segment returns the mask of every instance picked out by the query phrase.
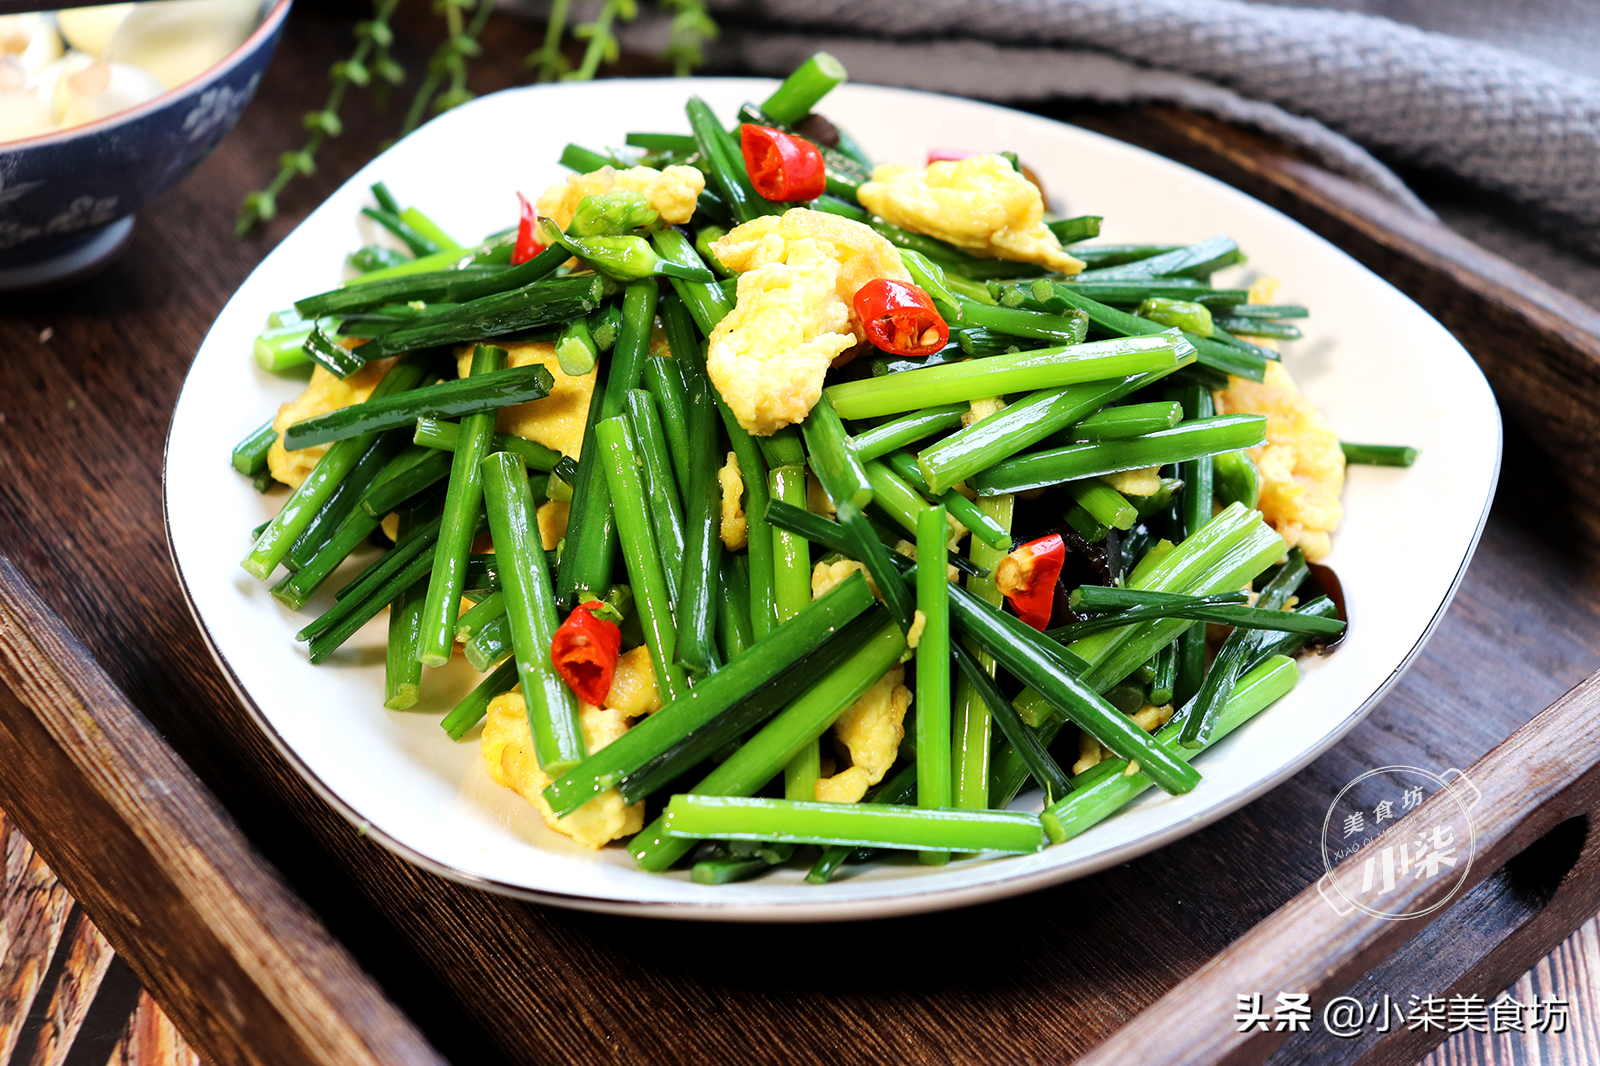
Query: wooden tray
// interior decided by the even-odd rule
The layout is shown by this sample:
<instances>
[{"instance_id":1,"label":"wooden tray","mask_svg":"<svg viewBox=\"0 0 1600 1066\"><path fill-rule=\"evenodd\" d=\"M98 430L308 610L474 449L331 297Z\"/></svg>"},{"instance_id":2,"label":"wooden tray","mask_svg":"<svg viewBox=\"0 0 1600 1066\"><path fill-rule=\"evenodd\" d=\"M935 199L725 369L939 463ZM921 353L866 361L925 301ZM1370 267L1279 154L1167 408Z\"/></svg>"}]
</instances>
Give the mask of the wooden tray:
<instances>
[{"instance_id":1,"label":"wooden tray","mask_svg":"<svg viewBox=\"0 0 1600 1066\"><path fill-rule=\"evenodd\" d=\"M526 1063L551 1061L1059 1061L1107 1041L1103 1061L1257 1061L1274 1039L1230 1037L1236 994L1299 989L1325 998L1386 956L1386 991L1492 995L1596 909L1593 847L1556 827L1591 809L1599 750L1589 687L1530 724L1529 719L1594 668L1600 621L1585 606L1596 584L1579 531L1600 529L1584 492L1600 462L1592 418L1600 324L1592 312L1442 229L1421 224L1273 146L1217 124L1162 110L1074 112L1065 116L1153 147L1232 181L1322 231L1400 285L1455 331L1489 373L1507 413L1508 447L1502 494L1456 602L1423 657L1357 731L1289 783L1234 816L1138 861L1047 892L949 914L839 927L701 927L546 910L465 889L403 863L361 837L288 770L235 703L188 617L165 550L158 483L166 425L187 364L213 316L268 245L227 237L237 199L276 164L346 37L348 20L311 8L296 11L277 62L241 127L192 177L146 212L125 259L93 284L0 308L0 549L15 565L0 570L0 802L206 1058L215 1063ZM1486 796L1480 883L1407 949L1411 925L1339 919L1306 889L1323 873L1317 842L1329 798L1357 773L1389 763L1467 767ZM288 200L267 239L279 238L373 146L334 142L315 180ZM1293 1061L1414 1061L1439 1034L1411 1035L1406 1043L1285 1049ZM482 89L510 84L533 33L508 23L489 36ZM356 108L347 129L379 128ZM1396 530L1397 551L1427 533Z\"/></svg>"}]
</instances>

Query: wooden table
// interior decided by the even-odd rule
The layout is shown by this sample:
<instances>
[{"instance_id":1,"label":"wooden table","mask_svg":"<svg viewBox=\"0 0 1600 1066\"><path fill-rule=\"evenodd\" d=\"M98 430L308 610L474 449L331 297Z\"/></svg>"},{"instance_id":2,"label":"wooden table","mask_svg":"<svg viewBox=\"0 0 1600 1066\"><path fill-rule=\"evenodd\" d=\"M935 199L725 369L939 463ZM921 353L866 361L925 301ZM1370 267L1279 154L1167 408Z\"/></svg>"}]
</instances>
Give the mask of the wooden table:
<instances>
[{"instance_id":1,"label":"wooden table","mask_svg":"<svg viewBox=\"0 0 1600 1066\"><path fill-rule=\"evenodd\" d=\"M267 177L314 105L356 11L299 8L258 98L235 132L188 180L145 210L124 259L82 288L0 304L0 551L17 569L0 568L0 629L16 646L0 658L0 744L21 755L0 766L0 806L8 809L191 1039L214 1062L536 1062L555 1061L1061 1061L1094 1047L1321 875L1316 841L1329 798L1358 772L1397 761L1436 768L1469 765L1597 667L1594 554L1583 534L1600 523L1580 492L1600 466L1594 419L1575 398L1595 387L1600 317L1442 231L1415 222L1272 147L1207 123L1159 111L1076 111L1069 116L1205 166L1331 235L1435 311L1481 359L1507 410L1506 476L1476 559L1429 649L1377 710L1337 747L1267 798L1177 844L1099 875L1021 898L947 914L839 927L701 926L545 910L456 886L392 858L331 812L272 750L233 699L185 609L166 550L161 516L161 455L171 411L191 357L220 306L261 256L370 153L381 128L358 101L314 177L288 196L264 236L237 243L228 236L240 196ZM495 22L474 88L486 91L518 81L516 60L534 44L527 28ZM1443 990L1478 945L1446 935L1440 948L1393 974L1394 987ZM1481 925L1527 917L1508 904L1478 916ZM416 27L402 26L400 51L418 53ZM1556 935L1504 977L1503 985L1562 937ZM142 837L134 825L179 835ZM1390 1054L1422 1055L1433 1041Z\"/></svg>"}]
</instances>

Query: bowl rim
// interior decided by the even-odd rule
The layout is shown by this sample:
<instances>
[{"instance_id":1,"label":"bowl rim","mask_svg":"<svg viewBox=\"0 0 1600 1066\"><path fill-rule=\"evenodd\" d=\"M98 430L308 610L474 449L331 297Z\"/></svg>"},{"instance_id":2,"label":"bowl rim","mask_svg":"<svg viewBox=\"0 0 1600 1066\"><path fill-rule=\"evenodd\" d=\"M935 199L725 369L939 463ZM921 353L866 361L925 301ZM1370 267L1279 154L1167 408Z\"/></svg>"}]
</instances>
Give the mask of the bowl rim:
<instances>
[{"instance_id":1,"label":"bowl rim","mask_svg":"<svg viewBox=\"0 0 1600 1066\"><path fill-rule=\"evenodd\" d=\"M63 129L8 141L0 141L0 154L68 140L81 135L107 130L135 120L162 108L204 83L213 81L239 64L249 54L256 50L265 37L278 32L294 0L274 0L273 5L250 35L220 61L178 85L143 103L90 122Z\"/></svg>"}]
</instances>

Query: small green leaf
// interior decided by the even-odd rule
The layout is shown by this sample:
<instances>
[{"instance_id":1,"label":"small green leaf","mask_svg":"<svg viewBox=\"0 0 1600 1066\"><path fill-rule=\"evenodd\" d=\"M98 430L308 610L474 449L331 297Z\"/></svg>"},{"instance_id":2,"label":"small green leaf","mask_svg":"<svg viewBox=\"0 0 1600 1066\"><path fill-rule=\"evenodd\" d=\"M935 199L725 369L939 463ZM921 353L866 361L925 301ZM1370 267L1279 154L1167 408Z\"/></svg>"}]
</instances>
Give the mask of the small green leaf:
<instances>
[{"instance_id":1,"label":"small green leaf","mask_svg":"<svg viewBox=\"0 0 1600 1066\"><path fill-rule=\"evenodd\" d=\"M342 131L342 122L334 111L324 109L320 111L311 112L306 115L304 121L305 127L312 130L319 130L329 137L338 137Z\"/></svg>"},{"instance_id":2,"label":"small green leaf","mask_svg":"<svg viewBox=\"0 0 1600 1066\"><path fill-rule=\"evenodd\" d=\"M465 89L454 89L441 93L434 102L434 108L436 112L441 113L465 103L475 98L475 94Z\"/></svg>"},{"instance_id":3,"label":"small green leaf","mask_svg":"<svg viewBox=\"0 0 1600 1066\"><path fill-rule=\"evenodd\" d=\"M387 47L393 43L393 31L386 22L378 21L365 21L358 24L356 30L358 37L369 39L379 47Z\"/></svg>"},{"instance_id":4,"label":"small green leaf","mask_svg":"<svg viewBox=\"0 0 1600 1066\"><path fill-rule=\"evenodd\" d=\"M352 59L335 63L332 68L331 73L334 78L344 78L354 85L364 87L370 82L370 74L366 67L356 59Z\"/></svg>"},{"instance_id":5,"label":"small green leaf","mask_svg":"<svg viewBox=\"0 0 1600 1066\"><path fill-rule=\"evenodd\" d=\"M280 157L280 166L286 171L290 171L308 176L315 172L315 161L313 156L308 150L284 152Z\"/></svg>"},{"instance_id":6,"label":"small green leaf","mask_svg":"<svg viewBox=\"0 0 1600 1066\"><path fill-rule=\"evenodd\" d=\"M482 54L482 48L479 42L469 35L464 33L454 35L451 39L452 46L459 54L469 57L476 57Z\"/></svg>"},{"instance_id":7,"label":"small green leaf","mask_svg":"<svg viewBox=\"0 0 1600 1066\"><path fill-rule=\"evenodd\" d=\"M453 62L459 62L459 58L446 49L441 49L431 57L428 66L428 72L430 76L441 79L449 76L452 72Z\"/></svg>"},{"instance_id":8,"label":"small green leaf","mask_svg":"<svg viewBox=\"0 0 1600 1066\"><path fill-rule=\"evenodd\" d=\"M270 191L262 190L249 193L244 199L244 211L263 221L272 219L276 213L275 197Z\"/></svg>"}]
</instances>

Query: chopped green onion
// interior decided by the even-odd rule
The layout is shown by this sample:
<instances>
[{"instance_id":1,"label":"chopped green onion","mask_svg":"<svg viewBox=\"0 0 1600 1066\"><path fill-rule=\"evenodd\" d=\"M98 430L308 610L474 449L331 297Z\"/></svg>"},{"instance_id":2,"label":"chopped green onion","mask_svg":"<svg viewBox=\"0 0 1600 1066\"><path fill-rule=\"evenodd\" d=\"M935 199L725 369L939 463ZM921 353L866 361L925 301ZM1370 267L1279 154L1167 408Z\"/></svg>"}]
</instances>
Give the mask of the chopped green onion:
<instances>
[{"instance_id":1,"label":"chopped green onion","mask_svg":"<svg viewBox=\"0 0 1600 1066\"><path fill-rule=\"evenodd\" d=\"M385 690L384 707L395 710L409 709L417 703L420 690L422 664L418 658L421 639L423 614L427 593L427 585L417 584L401 591L391 604L386 651ZM400 516L398 537L403 538L411 534L417 522L417 515L408 511Z\"/></svg>"},{"instance_id":2,"label":"chopped green onion","mask_svg":"<svg viewBox=\"0 0 1600 1066\"><path fill-rule=\"evenodd\" d=\"M1347 463L1369 465L1408 467L1414 463L1419 453L1417 449L1406 446L1360 444L1341 442L1341 447Z\"/></svg>"},{"instance_id":3,"label":"chopped green onion","mask_svg":"<svg viewBox=\"0 0 1600 1066\"><path fill-rule=\"evenodd\" d=\"M565 465L576 477L576 464L556 450L527 439L509 434L495 433L492 438L491 449L495 451L509 451L520 455L530 469L542 471L560 471ZM460 424L431 417L424 417L416 420L412 441L417 445L446 452L454 452L460 429Z\"/></svg>"},{"instance_id":4,"label":"chopped green onion","mask_svg":"<svg viewBox=\"0 0 1600 1066\"><path fill-rule=\"evenodd\" d=\"M541 768L552 778L583 762L587 754L577 699L559 675L551 658L552 642L559 620L524 464L519 456L499 451L482 460L481 491L497 553L505 559L504 592L517 672L526 704L535 753Z\"/></svg>"},{"instance_id":5,"label":"chopped green onion","mask_svg":"<svg viewBox=\"0 0 1600 1066\"><path fill-rule=\"evenodd\" d=\"M281 327L269 328L257 336L253 345L253 354L257 363L263 370L276 374L284 374L309 366L312 361L304 346L312 331L312 326L301 323Z\"/></svg>"},{"instance_id":6,"label":"chopped green onion","mask_svg":"<svg viewBox=\"0 0 1600 1066\"><path fill-rule=\"evenodd\" d=\"M919 512L916 525L917 573L916 583L918 611L924 623L916 654L917 806L924 808L948 808L952 801L951 732L951 661L950 616L944 560L949 533L944 506L934 505ZM948 851L925 851L920 854L924 864L940 865L949 861Z\"/></svg>"},{"instance_id":7,"label":"chopped green onion","mask_svg":"<svg viewBox=\"0 0 1600 1066\"><path fill-rule=\"evenodd\" d=\"M442 727L452 740L460 740L474 726L486 716L488 706L494 698L516 687L519 683L517 665L514 659L507 659L484 678L440 723Z\"/></svg>"},{"instance_id":8,"label":"chopped green onion","mask_svg":"<svg viewBox=\"0 0 1600 1066\"><path fill-rule=\"evenodd\" d=\"M239 473L253 477L266 469L268 454L278 435L273 426L273 420L269 420L242 440L232 449L231 460L233 468Z\"/></svg>"},{"instance_id":9,"label":"chopped green onion","mask_svg":"<svg viewBox=\"0 0 1600 1066\"><path fill-rule=\"evenodd\" d=\"M548 370L538 363L429 385L402 394L371 397L366 403L357 404L294 423L284 431L284 447L291 451L415 423L420 418L443 418L475 415L546 397L554 382Z\"/></svg>"},{"instance_id":10,"label":"chopped green onion","mask_svg":"<svg viewBox=\"0 0 1600 1066\"><path fill-rule=\"evenodd\" d=\"M1163 465L1265 444L1266 419L1260 415L1220 415L1186 422L1173 428L1123 440L1078 444L1018 456L1002 462L972 479L971 486L980 495L991 495L1037 488L1121 471Z\"/></svg>"},{"instance_id":11,"label":"chopped green onion","mask_svg":"<svg viewBox=\"0 0 1600 1066\"><path fill-rule=\"evenodd\" d=\"M646 508L637 445L623 416L603 420L596 426L596 443L601 450L622 549L662 699L669 703L690 692L684 667L676 661L676 627L672 614L668 586L657 542Z\"/></svg>"},{"instance_id":12,"label":"chopped green onion","mask_svg":"<svg viewBox=\"0 0 1600 1066\"><path fill-rule=\"evenodd\" d=\"M1046 223L1047 227L1056 237L1059 242L1064 245L1088 239L1099 235L1103 216L1079 216L1072 218Z\"/></svg>"},{"instance_id":13,"label":"chopped green onion","mask_svg":"<svg viewBox=\"0 0 1600 1066\"><path fill-rule=\"evenodd\" d=\"M1091 516L1102 525L1121 530L1131 529L1138 520L1138 513L1119 492L1104 483L1096 481L1076 481L1066 484L1067 494Z\"/></svg>"},{"instance_id":14,"label":"chopped green onion","mask_svg":"<svg viewBox=\"0 0 1600 1066\"><path fill-rule=\"evenodd\" d=\"M835 87L847 80L847 73L843 65L828 52L816 52L801 65L762 103L761 110L774 121L792 127L814 110L818 102Z\"/></svg>"},{"instance_id":15,"label":"chopped green onion","mask_svg":"<svg viewBox=\"0 0 1600 1066\"><path fill-rule=\"evenodd\" d=\"M873 499L873 487L829 397L824 393L801 425L812 468L830 498L836 502L847 502L859 508L867 506Z\"/></svg>"},{"instance_id":16,"label":"chopped green onion","mask_svg":"<svg viewBox=\"0 0 1600 1066\"><path fill-rule=\"evenodd\" d=\"M496 416L492 410L467 415L461 425L446 491L442 523L424 612L418 657L426 665L441 666L448 662L454 643L454 633L464 583L467 558L484 503L482 463L491 446ZM469 377L461 380L465 383L506 373L507 350L491 345L479 345L474 348ZM548 392L550 375L543 367L536 368L543 372L542 392ZM523 493L528 493L525 473L520 486Z\"/></svg>"},{"instance_id":17,"label":"chopped green onion","mask_svg":"<svg viewBox=\"0 0 1600 1066\"><path fill-rule=\"evenodd\" d=\"M1221 453L1213 457L1213 483L1216 496L1224 505L1239 502L1248 508L1255 508L1260 498L1261 479L1259 469L1253 459L1244 451Z\"/></svg>"},{"instance_id":18,"label":"chopped green onion","mask_svg":"<svg viewBox=\"0 0 1600 1066\"><path fill-rule=\"evenodd\" d=\"M964 401L913 412L857 434L849 441L857 458L862 462L882 456L932 435L962 427L962 417L970 410L970 404Z\"/></svg>"},{"instance_id":19,"label":"chopped green onion","mask_svg":"<svg viewBox=\"0 0 1600 1066\"><path fill-rule=\"evenodd\" d=\"M670 800L662 820L664 835L689 842L696 839L769 840L800 844L841 844L863 847L948 851L1026 853L1042 849L1044 841L1038 815L1008 811L933 810L882 804L838 804L725 796L677 795Z\"/></svg>"},{"instance_id":20,"label":"chopped green onion","mask_svg":"<svg viewBox=\"0 0 1600 1066\"><path fill-rule=\"evenodd\" d=\"M1090 415L1072 427L1070 434L1072 442L1088 442L1123 439L1174 427L1183 419L1183 409L1180 403L1173 401L1159 401L1132 405L1105 408Z\"/></svg>"},{"instance_id":21,"label":"chopped green onion","mask_svg":"<svg viewBox=\"0 0 1600 1066\"><path fill-rule=\"evenodd\" d=\"M922 407L993 396L1004 393L1036 390L1174 368L1189 356L1189 344L1174 332L1160 336L1132 337L1001 355L979 360L910 371L881 379L854 381L833 385L826 390L842 418L860 418L894 414Z\"/></svg>"}]
</instances>

